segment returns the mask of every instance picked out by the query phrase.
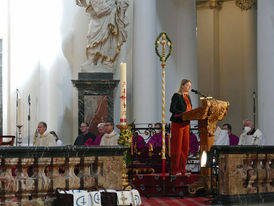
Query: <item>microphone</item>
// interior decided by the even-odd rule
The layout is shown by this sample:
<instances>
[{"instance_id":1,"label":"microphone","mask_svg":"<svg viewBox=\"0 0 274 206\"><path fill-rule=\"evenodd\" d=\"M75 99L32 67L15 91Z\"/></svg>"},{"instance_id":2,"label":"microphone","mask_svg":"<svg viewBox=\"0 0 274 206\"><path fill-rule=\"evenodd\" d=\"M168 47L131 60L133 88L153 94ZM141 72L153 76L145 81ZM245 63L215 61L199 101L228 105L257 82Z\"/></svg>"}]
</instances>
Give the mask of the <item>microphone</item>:
<instances>
[{"instance_id":1,"label":"microphone","mask_svg":"<svg viewBox=\"0 0 274 206\"><path fill-rule=\"evenodd\" d=\"M191 89L192 92L201 96L205 98L206 98L208 97L202 94L198 91L194 89Z\"/></svg>"},{"instance_id":2,"label":"microphone","mask_svg":"<svg viewBox=\"0 0 274 206\"><path fill-rule=\"evenodd\" d=\"M256 99L256 93L257 92L253 91L252 96L253 99Z\"/></svg>"}]
</instances>

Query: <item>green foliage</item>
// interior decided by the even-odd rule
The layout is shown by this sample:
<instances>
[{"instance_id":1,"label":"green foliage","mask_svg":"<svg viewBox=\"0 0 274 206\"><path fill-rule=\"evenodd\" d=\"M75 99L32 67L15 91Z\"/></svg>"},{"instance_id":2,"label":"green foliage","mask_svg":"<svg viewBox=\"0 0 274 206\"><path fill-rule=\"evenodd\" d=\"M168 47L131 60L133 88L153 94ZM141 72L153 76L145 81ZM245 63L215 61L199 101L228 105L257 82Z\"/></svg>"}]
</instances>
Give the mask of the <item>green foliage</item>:
<instances>
[{"instance_id":1,"label":"green foliage","mask_svg":"<svg viewBox=\"0 0 274 206\"><path fill-rule=\"evenodd\" d=\"M132 140L132 135L133 137L131 130L132 127L131 126L127 126L127 127L120 130L120 136L118 142L119 145L124 146L131 146Z\"/></svg>"}]
</instances>

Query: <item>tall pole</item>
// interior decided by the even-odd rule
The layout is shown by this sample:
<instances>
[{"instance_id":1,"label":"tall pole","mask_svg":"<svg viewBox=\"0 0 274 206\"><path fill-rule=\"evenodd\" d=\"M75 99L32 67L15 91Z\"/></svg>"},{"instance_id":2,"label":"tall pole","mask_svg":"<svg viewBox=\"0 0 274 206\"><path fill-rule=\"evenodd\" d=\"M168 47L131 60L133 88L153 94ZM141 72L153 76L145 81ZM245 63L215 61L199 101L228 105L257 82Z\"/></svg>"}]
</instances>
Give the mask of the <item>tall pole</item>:
<instances>
[{"instance_id":1,"label":"tall pole","mask_svg":"<svg viewBox=\"0 0 274 206\"><path fill-rule=\"evenodd\" d=\"M160 33L156 40L155 45L155 50L157 55L160 59L162 68L162 163L163 183L163 192L165 192L165 162L166 158L165 153L166 153L165 134L165 75L166 61L170 55L172 51L172 44L169 38L165 32L161 32L163 33ZM162 54L159 53L158 48L159 45L163 46L162 47ZM169 49L167 56L166 56L165 52L167 46Z\"/></svg>"},{"instance_id":2,"label":"tall pole","mask_svg":"<svg viewBox=\"0 0 274 206\"><path fill-rule=\"evenodd\" d=\"M30 95L29 93L28 100L29 109L28 118L28 147L30 144L30 112L31 100Z\"/></svg>"},{"instance_id":3,"label":"tall pole","mask_svg":"<svg viewBox=\"0 0 274 206\"><path fill-rule=\"evenodd\" d=\"M254 126L256 129L256 93L255 90L252 94L253 104L253 116Z\"/></svg>"},{"instance_id":4,"label":"tall pole","mask_svg":"<svg viewBox=\"0 0 274 206\"><path fill-rule=\"evenodd\" d=\"M16 147L18 144L18 131L17 127L18 119L18 99L19 93L18 95L19 92L17 88L16 91Z\"/></svg>"}]
</instances>

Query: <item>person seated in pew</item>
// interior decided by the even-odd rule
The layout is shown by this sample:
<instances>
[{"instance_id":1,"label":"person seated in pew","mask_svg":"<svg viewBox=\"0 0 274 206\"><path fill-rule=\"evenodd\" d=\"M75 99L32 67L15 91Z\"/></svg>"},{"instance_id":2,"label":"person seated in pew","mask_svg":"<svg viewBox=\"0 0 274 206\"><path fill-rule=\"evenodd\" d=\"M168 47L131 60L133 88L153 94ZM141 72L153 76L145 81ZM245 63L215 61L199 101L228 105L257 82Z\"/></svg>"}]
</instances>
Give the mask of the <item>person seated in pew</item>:
<instances>
[{"instance_id":1,"label":"person seated in pew","mask_svg":"<svg viewBox=\"0 0 274 206\"><path fill-rule=\"evenodd\" d=\"M249 119L245 119L243 122L243 132L240 136L238 145L263 145L264 143L264 137L262 131L258 129L255 129L253 121Z\"/></svg>"},{"instance_id":2,"label":"person seated in pew","mask_svg":"<svg viewBox=\"0 0 274 206\"><path fill-rule=\"evenodd\" d=\"M100 145L101 140L104 134L105 134L104 127L104 123L99 123L97 126L97 127L99 134L96 138L95 140L91 139L91 138L86 141L85 145L87 146L91 146L94 145L92 146Z\"/></svg>"},{"instance_id":3,"label":"person seated in pew","mask_svg":"<svg viewBox=\"0 0 274 206\"><path fill-rule=\"evenodd\" d=\"M62 142L55 132L56 131L51 131L48 133L52 134L55 139L57 146L64 146L63 142Z\"/></svg>"},{"instance_id":4,"label":"person seated in pew","mask_svg":"<svg viewBox=\"0 0 274 206\"><path fill-rule=\"evenodd\" d=\"M214 136L214 145L229 145L229 138L227 130L222 129L218 126L215 131Z\"/></svg>"},{"instance_id":5,"label":"person seated in pew","mask_svg":"<svg viewBox=\"0 0 274 206\"><path fill-rule=\"evenodd\" d=\"M156 132L149 140L146 145L146 151L152 150L150 149L153 148L153 153L156 154L161 152L162 150L162 124L158 122L159 123L155 123L154 127ZM168 151L169 145L169 137L167 134L165 137L166 148L166 152Z\"/></svg>"},{"instance_id":6,"label":"person seated in pew","mask_svg":"<svg viewBox=\"0 0 274 206\"><path fill-rule=\"evenodd\" d=\"M104 129L105 133L102 137L100 144L100 146L117 146L118 144L119 134L115 132L114 128L114 124L113 121L109 121L111 120L107 121L106 122L104 125Z\"/></svg>"},{"instance_id":7,"label":"person seated in pew","mask_svg":"<svg viewBox=\"0 0 274 206\"><path fill-rule=\"evenodd\" d=\"M230 124L226 123L225 125L224 123L222 129L225 130L227 130L229 137L229 145L238 145L239 139L239 137L233 134L232 131L232 126Z\"/></svg>"},{"instance_id":8,"label":"person seated in pew","mask_svg":"<svg viewBox=\"0 0 274 206\"><path fill-rule=\"evenodd\" d=\"M57 146L57 144L52 134L46 132L47 128L47 124L46 123L41 121L42 122L39 122L34 138L33 143L34 146Z\"/></svg>"},{"instance_id":9,"label":"person seated in pew","mask_svg":"<svg viewBox=\"0 0 274 206\"><path fill-rule=\"evenodd\" d=\"M197 137L190 129L189 144L189 155L192 155L193 156L197 154L199 150L199 145L200 145L198 141Z\"/></svg>"},{"instance_id":10,"label":"person seated in pew","mask_svg":"<svg viewBox=\"0 0 274 206\"><path fill-rule=\"evenodd\" d=\"M86 141L91 138L94 141L96 138L97 137L93 134L89 132L89 124L87 122L83 122L82 124L81 122L81 126L80 129L82 133L82 135L79 135L76 139L74 143L74 145L85 145Z\"/></svg>"},{"instance_id":11,"label":"person seated in pew","mask_svg":"<svg viewBox=\"0 0 274 206\"><path fill-rule=\"evenodd\" d=\"M144 151L146 143L143 137L136 132L132 131L133 137L132 139L133 149L135 156L140 156L144 157L145 155Z\"/></svg>"}]
</instances>

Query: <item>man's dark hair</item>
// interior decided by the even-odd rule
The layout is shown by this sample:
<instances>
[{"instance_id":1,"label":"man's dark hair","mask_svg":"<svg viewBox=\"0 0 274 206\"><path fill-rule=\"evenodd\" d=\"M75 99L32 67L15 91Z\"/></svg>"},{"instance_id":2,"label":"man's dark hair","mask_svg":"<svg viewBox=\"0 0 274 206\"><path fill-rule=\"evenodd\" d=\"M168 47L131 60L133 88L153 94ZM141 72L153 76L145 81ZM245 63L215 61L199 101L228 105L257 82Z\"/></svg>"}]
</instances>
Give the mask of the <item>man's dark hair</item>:
<instances>
[{"instance_id":1,"label":"man's dark hair","mask_svg":"<svg viewBox=\"0 0 274 206\"><path fill-rule=\"evenodd\" d=\"M227 127L231 132L232 130L232 126L230 124L226 123L224 124L223 125L223 126L227 126Z\"/></svg>"},{"instance_id":2,"label":"man's dark hair","mask_svg":"<svg viewBox=\"0 0 274 206\"><path fill-rule=\"evenodd\" d=\"M47 124L45 122L42 121L38 123L41 124L46 128L47 128Z\"/></svg>"},{"instance_id":3,"label":"man's dark hair","mask_svg":"<svg viewBox=\"0 0 274 206\"><path fill-rule=\"evenodd\" d=\"M155 122L154 128L157 124L161 129L162 127L162 123L158 122L156 124Z\"/></svg>"},{"instance_id":4,"label":"man's dark hair","mask_svg":"<svg viewBox=\"0 0 274 206\"><path fill-rule=\"evenodd\" d=\"M112 120L108 120L104 123L109 123L113 126L114 126L114 122Z\"/></svg>"},{"instance_id":5,"label":"man's dark hair","mask_svg":"<svg viewBox=\"0 0 274 206\"><path fill-rule=\"evenodd\" d=\"M86 124L87 127L89 127L89 123L87 122L82 122L83 125L83 123Z\"/></svg>"}]
</instances>

